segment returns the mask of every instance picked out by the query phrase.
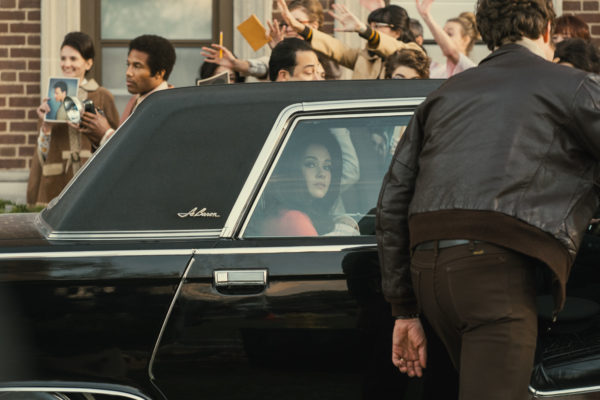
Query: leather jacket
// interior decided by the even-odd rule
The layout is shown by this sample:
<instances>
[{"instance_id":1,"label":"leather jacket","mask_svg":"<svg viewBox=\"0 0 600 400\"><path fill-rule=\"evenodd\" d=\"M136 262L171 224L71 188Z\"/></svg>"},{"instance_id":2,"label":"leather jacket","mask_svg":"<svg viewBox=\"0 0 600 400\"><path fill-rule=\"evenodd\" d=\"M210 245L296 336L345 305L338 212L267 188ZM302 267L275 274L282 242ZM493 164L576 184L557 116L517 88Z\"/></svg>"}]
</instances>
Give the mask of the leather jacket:
<instances>
[{"instance_id":1,"label":"leather jacket","mask_svg":"<svg viewBox=\"0 0 600 400\"><path fill-rule=\"evenodd\" d=\"M496 50L476 67L450 78L418 107L396 151L379 196L376 225L384 292L396 315L415 313L417 308L410 280L410 249L422 241L444 239L487 239L511 232L517 237L526 230L557 249L554 253L565 257L549 257L535 250L527 240L520 240L516 246L497 243L540 259L554 271L558 309L563 305L566 280L584 232L598 205L597 183L600 173L600 76L549 62L520 44L507 44ZM442 234L434 224L423 227L423 221L433 221L432 214L442 219L454 216L453 223L466 225L451 236L449 231ZM427 233L415 236L417 228Z\"/></svg>"}]
</instances>

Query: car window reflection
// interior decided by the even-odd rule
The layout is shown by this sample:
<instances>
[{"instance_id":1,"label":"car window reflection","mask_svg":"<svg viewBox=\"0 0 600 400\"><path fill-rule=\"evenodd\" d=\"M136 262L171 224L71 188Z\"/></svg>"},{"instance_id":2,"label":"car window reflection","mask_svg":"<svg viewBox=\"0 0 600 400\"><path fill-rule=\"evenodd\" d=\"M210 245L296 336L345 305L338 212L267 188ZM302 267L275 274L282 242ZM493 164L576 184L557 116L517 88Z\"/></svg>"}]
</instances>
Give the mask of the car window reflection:
<instances>
[{"instance_id":1,"label":"car window reflection","mask_svg":"<svg viewBox=\"0 0 600 400\"><path fill-rule=\"evenodd\" d=\"M374 235L374 209L382 179L408 120L408 116L376 117L323 120L303 120L296 125L254 210L244 235L248 237L290 237Z\"/></svg>"}]
</instances>

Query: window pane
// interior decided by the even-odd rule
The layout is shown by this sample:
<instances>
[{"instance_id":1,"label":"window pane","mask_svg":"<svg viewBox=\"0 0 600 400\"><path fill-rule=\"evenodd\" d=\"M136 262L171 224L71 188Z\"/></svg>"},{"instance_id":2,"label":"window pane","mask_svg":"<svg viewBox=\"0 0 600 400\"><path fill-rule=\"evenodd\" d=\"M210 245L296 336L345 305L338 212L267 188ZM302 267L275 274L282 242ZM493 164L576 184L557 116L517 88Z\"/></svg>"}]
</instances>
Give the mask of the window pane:
<instances>
[{"instance_id":1,"label":"window pane","mask_svg":"<svg viewBox=\"0 0 600 400\"><path fill-rule=\"evenodd\" d=\"M102 78L103 86L109 90L114 96L119 113L122 113L131 95L127 91L125 83L126 64L128 47L104 47L102 51ZM176 87L194 86L198 75L198 71L199 67L203 61L203 57L200 54L200 48L194 48L187 47L183 48L176 48L176 62L168 82Z\"/></svg>"},{"instance_id":2,"label":"window pane","mask_svg":"<svg viewBox=\"0 0 600 400\"><path fill-rule=\"evenodd\" d=\"M143 34L156 34L172 40L182 39L199 40L212 38L212 0L172 0L168 1L160 0L101 0L101 39L130 39Z\"/></svg>"},{"instance_id":3,"label":"window pane","mask_svg":"<svg viewBox=\"0 0 600 400\"><path fill-rule=\"evenodd\" d=\"M380 187L396 146L408 123L411 115L379 115L356 118L318 119L305 119L297 122L256 205L244 235L248 237L330 236L375 235L375 209Z\"/></svg>"}]
</instances>

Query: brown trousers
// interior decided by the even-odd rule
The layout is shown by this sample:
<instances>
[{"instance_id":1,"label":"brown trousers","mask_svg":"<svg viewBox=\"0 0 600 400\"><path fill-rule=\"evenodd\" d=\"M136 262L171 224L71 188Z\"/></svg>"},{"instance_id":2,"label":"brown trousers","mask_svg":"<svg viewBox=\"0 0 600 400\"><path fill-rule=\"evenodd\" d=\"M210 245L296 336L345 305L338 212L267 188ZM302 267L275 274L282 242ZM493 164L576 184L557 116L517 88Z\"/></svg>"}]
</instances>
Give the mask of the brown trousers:
<instances>
[{"instance_id":1,"label":"brown trousers","mask_svg":"<svg viewBox=\"0 0 600 400\"><path fill-rule=\"evenodd\" d=\"M421 311L425 315L444 344L455 367L459 372L459 400L465 400L519 400L528 399L528 386L533 365L537 333L537 314L535 300L535 273L536 261L522 254L484 242L471 242L470 244L431 250L415 250L411 263L412 280Z\"/></svg>"}]
</instances>

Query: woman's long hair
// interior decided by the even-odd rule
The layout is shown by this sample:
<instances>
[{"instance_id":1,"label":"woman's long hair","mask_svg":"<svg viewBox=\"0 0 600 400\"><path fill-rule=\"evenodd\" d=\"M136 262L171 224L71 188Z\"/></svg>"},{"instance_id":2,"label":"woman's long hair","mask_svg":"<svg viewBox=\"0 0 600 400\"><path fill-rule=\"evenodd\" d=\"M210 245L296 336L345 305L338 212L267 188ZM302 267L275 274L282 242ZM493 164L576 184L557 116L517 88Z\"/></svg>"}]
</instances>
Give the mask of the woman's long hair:
<instances>
[{"instance_id":1,"label":"woman's long hair","mask_svg":"<svg viewBox=\"0 0 600 400\"><path fill-rule=\"evenodd\" d=\"M282 210L298 210L308 215L318 233L323 234L331 231L334 227L331 211L340 193L340 186L342 171L342 159L340 146L337 141L328 130L316 131L308 124L294 132L273 174L264 194L264 216L278 216ZM324 146L328 151L331 158L331 181L326 195L320 199L312 197L308 191L307 185L301 169L303 157L308 147L315 144Z\"/></svg>"}]
</instances>

